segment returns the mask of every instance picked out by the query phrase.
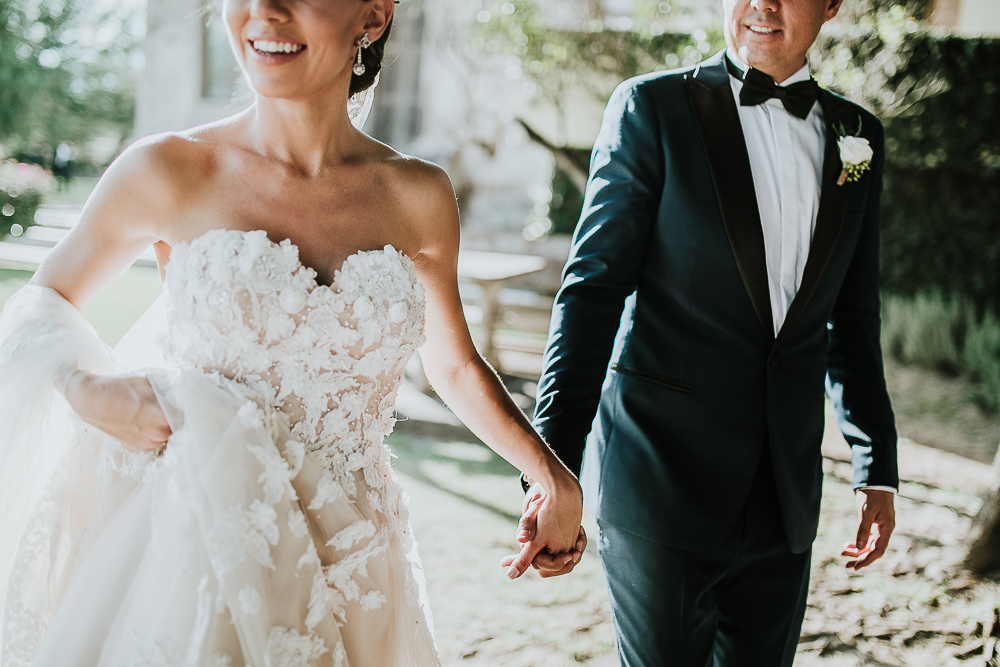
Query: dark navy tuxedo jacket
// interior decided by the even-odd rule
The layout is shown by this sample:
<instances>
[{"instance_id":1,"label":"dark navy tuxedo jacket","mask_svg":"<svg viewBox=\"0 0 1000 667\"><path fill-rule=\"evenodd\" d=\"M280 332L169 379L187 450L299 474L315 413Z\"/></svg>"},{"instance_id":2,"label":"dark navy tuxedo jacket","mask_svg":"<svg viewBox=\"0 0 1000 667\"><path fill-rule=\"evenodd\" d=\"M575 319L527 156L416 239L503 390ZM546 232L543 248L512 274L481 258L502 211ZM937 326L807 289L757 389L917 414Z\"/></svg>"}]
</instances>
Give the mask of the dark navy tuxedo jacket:
<instances>
[{"instance_id":1,"label":"dark navy tuxedo jacket","mask_svg":"<svg viewBox=\"0 0 1000 667\"><path fill-rule=\"evenodd\" d=\"M796 553L808 549L816 534L821 493L825 392L833 399L840 426L853 450L854 486L898 485L894 419L885 385L879 339L878 218L884 152L882 125L867 111L824 90L819 99L826 124L826 145L818 217L799 291L777 336L772 323L762 230L748 155L726 67L721 53L694 69L645 75L622 83L610 99L593 153L583 212L555 303L533 424L571 469L582 474L586 505L600 520L675 548L701 551L721 542L738 519L764 448L769 446L788 543ZM835 125L854 132L858 125L875 152L870 169L856 183L836 184L841 170Z\"/></svg>"}]
</instances>

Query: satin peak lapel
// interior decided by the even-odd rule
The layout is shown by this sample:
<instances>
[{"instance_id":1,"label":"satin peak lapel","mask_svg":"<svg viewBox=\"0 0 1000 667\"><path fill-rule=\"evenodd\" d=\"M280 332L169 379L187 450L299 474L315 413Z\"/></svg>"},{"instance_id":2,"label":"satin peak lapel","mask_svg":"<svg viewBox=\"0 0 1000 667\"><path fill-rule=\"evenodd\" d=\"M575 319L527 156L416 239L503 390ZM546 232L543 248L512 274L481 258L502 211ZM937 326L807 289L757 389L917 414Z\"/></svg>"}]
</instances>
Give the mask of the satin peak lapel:
<instances>
[{"instance_id":1,"label":"satin peak lapel","mask_svg":"<svg viewBox=\"0 0 1000 667\"><path fill-rule=\"evenodd\" d=\"M825 90L820 90L819 101L823 112L826 131L825 150L820 193L820 201L815 228L801 282L776 339L775 348L787 337L814 294L841 235L847 204L852 191L851 184L838 185L837 182L842 166L839 154L837 133L833 126L840 124L851 125L849 121L845 123L844 113L851 111L848 106L838 102L834 96Z\"/></svg>"},{"instance_id":2,"label":"satin peak lapel","mask_svg":"<svg viewBox=\"0 0 1000 667\"><path fill-rule=\"evenodd\" d=\"M774 328L771 310L763 232L749 158L735 100L724 61L720 55L686 76L687 85L707 157L725 228L741 277L761 326L769 336L773 336Z\"/></svg>"}]
</instances>

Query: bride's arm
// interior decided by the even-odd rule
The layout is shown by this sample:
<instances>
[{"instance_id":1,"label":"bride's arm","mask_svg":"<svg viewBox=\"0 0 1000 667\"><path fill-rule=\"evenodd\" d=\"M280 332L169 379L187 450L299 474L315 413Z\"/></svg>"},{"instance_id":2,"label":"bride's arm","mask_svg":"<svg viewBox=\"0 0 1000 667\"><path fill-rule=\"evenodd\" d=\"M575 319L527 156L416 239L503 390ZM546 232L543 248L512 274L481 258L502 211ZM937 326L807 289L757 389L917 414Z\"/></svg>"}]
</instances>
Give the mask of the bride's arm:
<instances>
[{"instance_id":1,"label":"bride's arm","mask_svg":"<svg viewBox=\"0 0 1000 667\"><path fill-rule=\"evenodd\" d=\"M459 218L452 185L443 171L425 167L424 182L418 192L413 190L407 205L420 216L420 249L413 260L426 295L425 344L420 351L425 372L436 392L472 432L501 456L541 485L547 494L540 511L538 536L514 563L509 574L518 577L530 564L536 553L543 550L555 554L570 553L578 542L582 512L582 492L576 478L540 437L514 402L496 374L475 348L465 319L458 287Z\"/></svg>"},{"instance_id":2,"label":"bride's arm","mask_svg":"<svg viewBox=\"0 0 1000 667\"><path fill-rule=\"evenodd\" d=\"M34 274L31 283L54 289L81 311L90 299L132 264L145 248L162 238L159 227L169 205L169 179L159 178L164 149L162 143L131 146L109 166L85 204L78 223L52 250Z\"/></svg>"},{"instance_id":3,"label":"bride's arm","mask_svg":"<svg viewBox=\"0 0 1000 667\"><path fill-rule=\"evenodd\" d=\"M31 279L32 284L53 289L79 310L114 278L128 268L147 246L162 238L158 224L169 216L171 178L163 178L170 139L141 144L128 149L109 167L85 205L78 223L52 250ZM147 380L142 376L115 377L94 375L78 369L63 376L60 388L73 409L82 419L136 449L145 450L156 448L170 436L170 429Z\"/></svg>"}]
</instances>

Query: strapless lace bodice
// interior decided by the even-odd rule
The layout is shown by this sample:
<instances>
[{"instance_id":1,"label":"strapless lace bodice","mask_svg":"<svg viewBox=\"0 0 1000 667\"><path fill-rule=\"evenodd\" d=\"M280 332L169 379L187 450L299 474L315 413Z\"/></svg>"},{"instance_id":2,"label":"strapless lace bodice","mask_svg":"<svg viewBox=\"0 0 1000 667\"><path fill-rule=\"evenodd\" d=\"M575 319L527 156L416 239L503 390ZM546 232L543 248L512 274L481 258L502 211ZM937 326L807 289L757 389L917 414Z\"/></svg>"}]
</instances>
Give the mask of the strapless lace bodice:
<instances>
[{"instance_id":1,"label":"strapless lace bodice","mask_svg":"<svg viewBox=\"0 0 1000 667\"><path fill-rule=\"evenodd\" d=\"M387 245L383 250L359 252L348 257L328 287L317 283L315 270L301 265L296 246L287 241L275 245L262 231L215 230L173 248L165 279L165 296L169 325L165 349L169 362L218 374L247 386L288 417L292 433L304 443L307 450L322 454L340 482L350 485L349 472L377 468L384 473L389 454L379 445L394 425L393 406L406 364L423 339L423 293L409 258Z\"/></svg>"}]
</instances>

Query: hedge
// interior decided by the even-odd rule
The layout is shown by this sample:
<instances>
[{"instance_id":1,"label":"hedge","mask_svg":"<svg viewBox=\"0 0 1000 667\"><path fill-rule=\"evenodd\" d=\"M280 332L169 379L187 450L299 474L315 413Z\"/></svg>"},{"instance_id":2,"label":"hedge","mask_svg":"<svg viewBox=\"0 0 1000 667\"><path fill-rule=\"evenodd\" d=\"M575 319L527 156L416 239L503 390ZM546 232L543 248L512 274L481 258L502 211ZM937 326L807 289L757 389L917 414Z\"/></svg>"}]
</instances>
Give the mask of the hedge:
<instances>
[{"instance_id":1,"label":"hedge","mask_svg":"<svg viewBox=\"0 0 1000 667\"><path fill-rule=\"evenodd\" d=\"M975 398L982 408L990 412L1000 412L1000 322L992 311L987 310L982 316L977 315L976 307L968 298L956 295L946 296L937 291L917 293L914 297L885 293L882 300L882 347L885 353L904 363L918 365L948 374L963 375L976 382Z\"/></svg>"},{"instance_id":2,"label":"hedge","mask_svg":"<svg viewBox=\"0 0 1000 667\"><path fill-rule=\"evenodd\" d=\"M943 86L946 90L914 103L907 111L885 119L887 159L882 207L883 289L909 295L932 290L963 294L972 299L981 312L988 308L1000 312L1000 93L1000 40L941 37L926 33L912 36L908 61L888 82L903 86L919 80Z\"/></svg>"}]
</instances>

